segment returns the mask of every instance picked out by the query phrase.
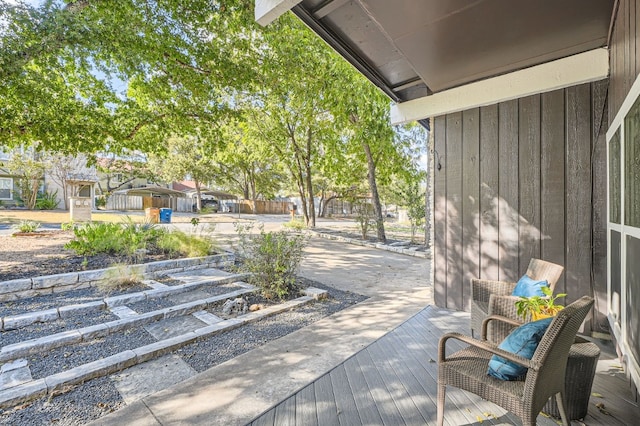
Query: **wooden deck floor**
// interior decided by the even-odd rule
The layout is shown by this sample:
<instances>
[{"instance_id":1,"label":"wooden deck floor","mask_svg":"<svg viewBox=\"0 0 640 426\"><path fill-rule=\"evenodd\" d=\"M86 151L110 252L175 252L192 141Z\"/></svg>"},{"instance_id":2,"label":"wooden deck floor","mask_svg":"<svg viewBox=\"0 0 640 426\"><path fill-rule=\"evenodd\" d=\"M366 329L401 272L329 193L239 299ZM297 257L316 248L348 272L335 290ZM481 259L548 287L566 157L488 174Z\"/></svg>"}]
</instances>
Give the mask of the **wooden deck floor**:
<instances>
[{"instance_id":1,"label":"wooden deck floor","mask_svg":"<svg viewBox=\"0 0 640 426\"><path fill-rule=\"evenodd\" d=\"M444 332L457 331L468 334L468 314L450 311L430 306L326 374L289 397L252 421L251 426L268 425L321 425L413 425L436 424L437 343L439 338ZM639 424L640 412L617 361L611 353L602 352L592 392L591 398L588 415L583 422L572 422L572 425L628 425ZM445 415L445 423L451 425L520 424L519 420L501 408L464 391L448 387ZM538 418L538 425L551 426L558 424L555 420L542 414ZM600 410L595 404L604 404Z\"/></svg>"}]
</instances>

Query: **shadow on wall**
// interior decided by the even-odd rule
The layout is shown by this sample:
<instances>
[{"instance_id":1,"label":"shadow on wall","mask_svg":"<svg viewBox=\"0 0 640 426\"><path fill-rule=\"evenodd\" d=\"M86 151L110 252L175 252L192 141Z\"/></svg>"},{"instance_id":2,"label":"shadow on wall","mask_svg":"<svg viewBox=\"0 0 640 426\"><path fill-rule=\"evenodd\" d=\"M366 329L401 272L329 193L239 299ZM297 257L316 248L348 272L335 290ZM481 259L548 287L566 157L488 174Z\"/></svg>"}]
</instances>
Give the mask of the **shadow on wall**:
<instances>
[{"instance_id":1,"label":"shadow on wall","mask_svg":"<svg viewBox=\"0 0 640 426\"><path fill-rule=\"evenodd\" d=\"M462 214L454 203L447 203L445 196L436 197L434 214L435 218L434 230L439 241L434 251L436 283L446 283L446 285L436 285L434 289L439 298L445 302L447 307L462 310L468 310L470 298L470 279L476 277L493 280L515 281L525 273L531 257L540 257L541 240L554 240L553 235L543 235L540 229L533 225L506 201L500 197L484 183L481 191L487 196L480 212L477 199L470 197L464 201L476 208L463 210L474 212L466 215ZM564 245L564 240L556 243Z\"/></svg>"}]
</instances>

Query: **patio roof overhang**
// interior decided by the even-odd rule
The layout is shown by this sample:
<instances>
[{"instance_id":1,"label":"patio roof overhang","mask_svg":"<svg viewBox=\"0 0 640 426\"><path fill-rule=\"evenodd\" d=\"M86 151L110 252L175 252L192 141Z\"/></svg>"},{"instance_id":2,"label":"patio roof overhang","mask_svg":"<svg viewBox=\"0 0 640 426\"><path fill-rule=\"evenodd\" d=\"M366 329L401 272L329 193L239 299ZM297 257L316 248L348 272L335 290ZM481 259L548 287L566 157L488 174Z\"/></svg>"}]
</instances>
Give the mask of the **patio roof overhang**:
<instances>
[{"instance_id":1,"label":"patio roof overhang","mask_svg":"<svg viewBox=\"0 0 640 426\"><path fill-rule=\"evenodd\" d=\"M207 189L203 189L200 191L201 195L209 195L215 197L218 199L230 200L239 198L237 196L226 192L215 190ZM183 191L189 196L194 197L197 191L194 190L187 191Z\"/></svg>"},{"instance_id":2,"label":"patio roof overhang","mask_svg":"<svg viewBox=\"0 0 640 426\"><path fill-rule=\"evenodd\" d=\"M184 192L162 187L148 186L149 187L135 188L125 189L116 191L113 193L120 193L129 195L150 196L164 196L180 198L187 196Z\"/></svg>"},{"instance_id":3,"label":"patio roof overhang","mask_svg":"<svg viewBox=\"0 0 640 426\"><path fill-rule=\"evenodd\" d=\"M608 56L605 48L608 44L612 16L617 5L617 0L429 0L256 0L256 20L264 26L289 9L397 104L392 107L392 120L397 123L425 118L605 78L608 74Z\"/></svg>"}]
</instances>

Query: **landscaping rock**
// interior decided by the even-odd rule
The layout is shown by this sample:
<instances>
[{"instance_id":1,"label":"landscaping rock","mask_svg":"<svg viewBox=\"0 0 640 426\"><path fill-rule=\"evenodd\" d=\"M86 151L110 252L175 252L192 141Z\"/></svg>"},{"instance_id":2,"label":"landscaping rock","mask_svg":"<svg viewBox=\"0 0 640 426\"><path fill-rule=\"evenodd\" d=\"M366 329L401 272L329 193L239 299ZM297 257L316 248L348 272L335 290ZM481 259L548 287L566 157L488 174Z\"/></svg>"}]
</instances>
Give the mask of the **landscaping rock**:
<instances>
[{"instance_id":1,"label":"landscaping rock","mask_svg":"<svg viewBox=\"0 0 640 426\"><path fill-rule=\"evenodd\" d=\"M243 298L237 298L233 300L227 300L223 305L222 310L225 315L242 314L246 313L248 309L248 305L247 301Z\"/></svg>"}]
</instances>

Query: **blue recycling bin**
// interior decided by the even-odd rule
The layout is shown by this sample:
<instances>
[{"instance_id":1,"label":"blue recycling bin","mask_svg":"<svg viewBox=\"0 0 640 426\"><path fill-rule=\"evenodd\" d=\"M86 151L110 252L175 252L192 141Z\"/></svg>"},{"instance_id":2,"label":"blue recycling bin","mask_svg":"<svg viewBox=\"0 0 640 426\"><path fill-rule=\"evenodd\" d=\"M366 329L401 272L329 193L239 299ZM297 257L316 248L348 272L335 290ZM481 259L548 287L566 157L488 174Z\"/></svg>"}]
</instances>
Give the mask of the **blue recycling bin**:
<instances>
[{"instance_id":1,"label":"blue recycling bin","mask_svg":"<svg viewBox=\"0 0 640 426\"><path fill-rule=\"evenodd\" d=\"M172 209L168 208L161 208L159 214L160 223L171 223Z\"/></svg>"}]
</instances>

